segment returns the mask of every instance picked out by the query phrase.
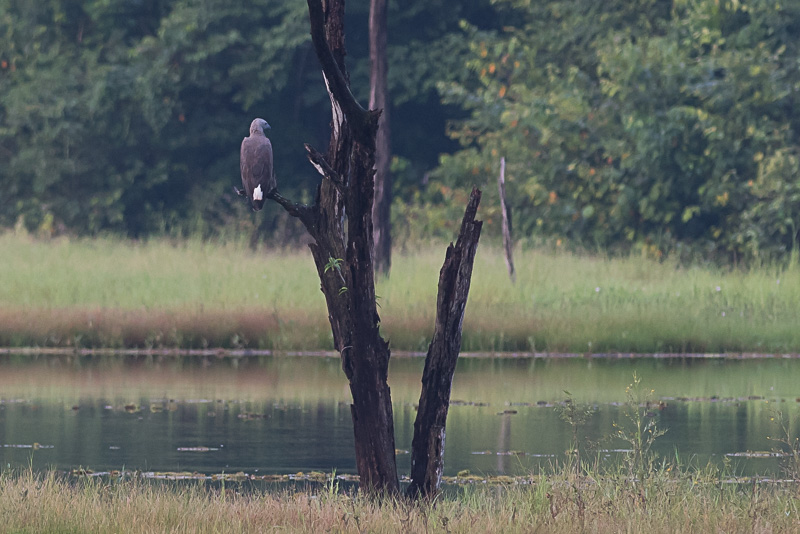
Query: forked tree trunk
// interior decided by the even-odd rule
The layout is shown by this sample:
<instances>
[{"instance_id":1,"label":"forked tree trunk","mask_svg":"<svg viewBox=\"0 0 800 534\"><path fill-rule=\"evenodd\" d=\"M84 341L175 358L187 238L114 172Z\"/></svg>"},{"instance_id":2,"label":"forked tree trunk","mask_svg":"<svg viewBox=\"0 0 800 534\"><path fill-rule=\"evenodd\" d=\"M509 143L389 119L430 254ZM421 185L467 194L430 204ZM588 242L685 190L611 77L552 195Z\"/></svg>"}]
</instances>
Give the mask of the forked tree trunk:
<instances>
[{"instance_id":1,"label":"forked tree trunk","mask_svg":"<svg viewBox=\"0 0 800 534\"><path fill-rule=\"evenodd\" d=\"M326 0L324 8L320 0L307 0L313 45L322 68L332 107L331 137L327 156L306 145L309 160L322 176L314 204L309 206L291 202L274 189L266 195L302 222L314 240L310 247L325 298L335 346L341 356L342 368L349 381L352 397L351 412L354 430L356 460L361 489L371 494L390 495L400 494L396 463L392 404L387 378L390 353L388 344L379 333L380 318L377 311L372 258L373 242L372 210L379 112L362 109L350 92L344 63L343 0ZM445 268L456 269L453 289L465 302L474 251L480 232L480 223L473 222L480 194L474 190L461 231L466 237L449 248ZM461 323L456 317L463 317L463 305L453 301L443 316L441 329L437 318L437 332L443 332L443 353L450 354L459 347ZM449 385L446 391L438 391L439 381L428 382L422 395L449 398ZM450 282L440 281L440 308L451 299Z\"/></svg>"}]
</instances>

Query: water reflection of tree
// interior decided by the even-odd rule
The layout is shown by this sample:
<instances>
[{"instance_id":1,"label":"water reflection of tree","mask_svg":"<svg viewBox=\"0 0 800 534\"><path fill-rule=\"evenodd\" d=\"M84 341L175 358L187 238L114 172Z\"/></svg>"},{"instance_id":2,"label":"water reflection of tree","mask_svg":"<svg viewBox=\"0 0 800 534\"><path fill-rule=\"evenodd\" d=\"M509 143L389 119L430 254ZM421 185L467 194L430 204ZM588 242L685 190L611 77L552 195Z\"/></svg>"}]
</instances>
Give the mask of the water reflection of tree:
<instances>
[{"instance_id":1,"label":"water reflection of tree","mask_svg":"<svg viewBox=\"0 0 800 534\"><path fill-rule=\"evenodd\" d=\"M511 432L511 414L501 414L501 420L498 434L497 449L497 474L501 475L506 473L507 466L509 455L504 453L508 452L509 448Z\"/></svg>"}]
</instances>

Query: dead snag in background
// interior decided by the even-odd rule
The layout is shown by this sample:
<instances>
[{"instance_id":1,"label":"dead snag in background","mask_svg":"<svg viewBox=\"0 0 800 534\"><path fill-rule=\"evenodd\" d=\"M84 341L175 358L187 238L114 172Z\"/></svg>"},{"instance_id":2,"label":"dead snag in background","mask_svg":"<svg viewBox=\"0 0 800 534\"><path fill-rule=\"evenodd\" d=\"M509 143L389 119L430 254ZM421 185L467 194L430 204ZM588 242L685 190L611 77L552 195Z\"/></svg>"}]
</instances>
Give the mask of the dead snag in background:
<instances>
[{"instance_id":1,"label":"dead snag in background","mask_svg":"<svg viewBox=\"0 0 800 534\"><path fill-rule=\"evenodd\" d=\"M505 182L505 159L503 156L500 161L500 172L498 178L498 185L502 218L502 231L505 260L511 281L515 283L516 277L513 259L513 248L511 218L511 210L506 201Z\"/></svg>"}]
</instances>

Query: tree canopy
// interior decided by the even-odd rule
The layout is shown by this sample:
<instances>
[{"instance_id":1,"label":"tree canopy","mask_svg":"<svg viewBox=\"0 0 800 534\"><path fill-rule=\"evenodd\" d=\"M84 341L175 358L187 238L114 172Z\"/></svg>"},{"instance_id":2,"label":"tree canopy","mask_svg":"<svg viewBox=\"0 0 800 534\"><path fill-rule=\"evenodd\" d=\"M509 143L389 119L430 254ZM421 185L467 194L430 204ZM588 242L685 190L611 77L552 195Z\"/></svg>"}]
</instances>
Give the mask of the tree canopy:
<instances>
[{"instance_id":1,"label":"tree canopy","mask_svg":"<svg viewBox=\"0 0 800 534\"><path fill-rule=\"evenodd\" d=\"M656 256L688 252L725 258L779 256L796 249L800 225L800 123L795 113L800 85L800 1L678 0L593 1L589 0L483 0L462 5L447 1L389 2L389 76L393 129L394 218L400 239L450 235L473 183L483 188L487 238L499 235L500 216L493 185L503 156L515 235L525 243L549 241L602 249L637 250ZM258 0L231 3L220 0L0 0L0 227L19 225L44 235L116 233L129 236L192 233L212 235L235 227L281 238L288 217L273 206L257 218L232 196L231 184L238 183L238 147L252 118L262 116L271 123L278 185L296 198L311 197L319 179L307 170L303 142L325 145L330 105L312 52L304 3ZM369 0L351 0L347 15L347 58L354 93L365 102L369 86L367 23Z\"/></svg>"},{"instance_id":2,"label":"tree canopy","mask_svg":"<svg viewBox=\"0 0 800 534\"><path fill-rule=\"evenodd\" d=\"M483 31L468 27L472 49L469 81L441 85L446 101L471 111L451 132L464 148L452 156L445 156L436 176L449 187L470 173L491 180L502 155L508 160L507 177L519 234L567 238L601 248L638 246L655 255L686 248L710 254L742 254L756 256L793 250L798 237L798 121L794 112L798 97L798 46L794 36L800 22L800 3L656 0L594 2L572 1L534 2L498 0L498 8L517 11L520 21L501 30Z\"/></svg>"}]
</instances>

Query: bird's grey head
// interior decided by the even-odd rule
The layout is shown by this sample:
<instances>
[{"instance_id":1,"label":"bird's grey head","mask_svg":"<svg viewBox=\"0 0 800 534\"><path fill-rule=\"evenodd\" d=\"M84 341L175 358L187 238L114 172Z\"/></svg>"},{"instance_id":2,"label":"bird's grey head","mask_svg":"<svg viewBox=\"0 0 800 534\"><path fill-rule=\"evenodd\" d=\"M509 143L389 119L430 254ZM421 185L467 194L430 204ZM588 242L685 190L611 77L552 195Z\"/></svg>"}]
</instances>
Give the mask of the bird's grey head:
<instances>
[{"instance_id":1,"label":"bird's grey head","mask_svg":"<svg viewBox=\"0 0 800 534\"><path fill-rule=\"evenodd\" d=\"M250 126L250 135L254 134L259 133L263 135L265 130L271 128L269 124L264 119L260 118L255 118L252 122Z\"/></svg>"}]
</instances>

